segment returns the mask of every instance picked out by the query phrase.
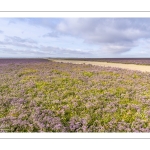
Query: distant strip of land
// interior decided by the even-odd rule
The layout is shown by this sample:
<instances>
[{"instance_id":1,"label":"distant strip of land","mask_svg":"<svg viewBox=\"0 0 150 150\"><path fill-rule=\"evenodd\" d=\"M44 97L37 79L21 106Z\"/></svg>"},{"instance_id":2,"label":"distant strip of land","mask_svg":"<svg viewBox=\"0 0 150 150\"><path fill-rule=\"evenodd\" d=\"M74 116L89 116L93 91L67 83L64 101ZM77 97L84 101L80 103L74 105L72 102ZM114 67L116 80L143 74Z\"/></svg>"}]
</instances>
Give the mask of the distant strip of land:
<instances>
[{"instance_id":1,"label":"distant strip of land","mask_svg":"<svg viewBox=\"0 0 150 150\"><path fill-rule=\"evenodd\" d=\"M127 64L116 63L100 62L88 61L72 60L56 59L49 59L56 62L70 63L75 64L89 64L98 66L111 67L126 69L139 71L146 72L150 72L150 66L143 65Z\"/></svg>"}]
</instances>

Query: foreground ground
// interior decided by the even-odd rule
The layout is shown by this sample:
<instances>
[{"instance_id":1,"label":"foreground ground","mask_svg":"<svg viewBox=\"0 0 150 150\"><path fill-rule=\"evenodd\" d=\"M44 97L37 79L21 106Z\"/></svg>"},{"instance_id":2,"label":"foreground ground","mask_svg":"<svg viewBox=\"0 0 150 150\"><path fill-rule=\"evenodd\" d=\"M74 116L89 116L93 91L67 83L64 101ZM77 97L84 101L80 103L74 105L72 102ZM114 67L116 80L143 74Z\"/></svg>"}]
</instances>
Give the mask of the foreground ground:
<instances>
[{"instance_id":1,"label":"foreground ground","mask_svg":"<svg viewBox=\"0 0 150 150\"><path fill-rule=\"evenodd\" d=\"M7 61L1 61L0 66L0 131L3 132L150 132L150 73L144 73L137 71L133 71L116 68L78 64L61 63L42 60L26 61L11 62Z\"/></svg>"}]
</instances>

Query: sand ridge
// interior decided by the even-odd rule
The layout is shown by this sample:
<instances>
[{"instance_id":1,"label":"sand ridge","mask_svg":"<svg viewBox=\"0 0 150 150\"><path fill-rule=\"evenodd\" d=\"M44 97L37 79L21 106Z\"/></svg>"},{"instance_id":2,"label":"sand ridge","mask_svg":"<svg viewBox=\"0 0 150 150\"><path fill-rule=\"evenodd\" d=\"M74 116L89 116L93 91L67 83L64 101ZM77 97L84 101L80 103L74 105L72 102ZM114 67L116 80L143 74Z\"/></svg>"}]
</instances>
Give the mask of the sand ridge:
<instances>
[{"instance_id":1,"label":"sand ridge","mask_svg":"<svg viewBox=\"0 0 150 150\"><path fill-rule=\"evenodd\" d=\"M56 62L70 63L75 64L88 64L100 66L109 67L113 67L125 69L140 71L145 72L150 72L150 66L143 65L129 64L113 63L102 62L86 61L70 60L63 60L59 59L61 60L57 59L49 59Z\"/></svg>"}]
</instances>

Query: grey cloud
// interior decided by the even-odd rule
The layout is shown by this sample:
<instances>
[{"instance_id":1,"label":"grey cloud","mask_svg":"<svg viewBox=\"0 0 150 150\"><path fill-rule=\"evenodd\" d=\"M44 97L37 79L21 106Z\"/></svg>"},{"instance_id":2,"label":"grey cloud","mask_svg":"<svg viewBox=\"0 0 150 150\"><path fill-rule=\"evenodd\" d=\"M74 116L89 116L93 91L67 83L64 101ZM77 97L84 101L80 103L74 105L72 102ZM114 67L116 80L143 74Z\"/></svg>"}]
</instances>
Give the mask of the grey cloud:
<instances>
[{"instance_id":1,"label":"grey cloud","mask_svg":"<svg viewBox=\"0 0 150 150\"><path fill-rule=\"evenodd\" d=\"M29 23L29 24L41 26L51 28L53 29L53 32L43 36L59 37L58 36L59 34L76 36L82 38L86 41L85 42L98 44L105 43L117 43L129 41L134 41L139 39L140 38L145 38L150 37L149 33L150 31L150 19L148 18L65 18L67 19L61 18L17 18L17 20Z\"/></svg>"},{"instance_id":2,"label":"grey cloud","mask_svg":"<svg viewBox=\"0 0 150 150\"><path fill-rule=\"evenodd\" d=\"M150 32L150 26L149 28L150 22L150 18L147 22L147 20L127 19L115 19L111 18L107 19L90 19L92 18L84 19L79 18L77 19L66 19L59 23L57 27L57 29L61 32L79 36L83 38L92 42L92 41L97 43L98 42L104 42L109 43L107 42L113 43L119 40L122 41L128 41L135 40L139 38L146 37L150 36L148 33L149 30ZM145 24L142 22L145 21Z\"/></svg>"},{"instance_id":3,"label":"grey cloud","mask_svg":"<svg viewBox=\"0 0 150 150\"><path fill-rule=\"evenodd\" d=\"M32 39L29 38L25 39L15 36L11 37L10 36L6 36L6 40L5 38L6 41L18 42L23 43L27 43L36 44L37 42Z\"/></svg>"},{"instance_id":4,"label":"grey cloud","mask_svg":"<svg viewBox=\"0 0 150 150\"><path fill-rule=\"evenodd\" d=\"M31 44L27 43L23 43L19 42L8 41L6 38L5 41L0 41L0 45L3 45L8 46L8 45L20 47L27 48L31 48L38 49L40 48L36 45Z\"/></svg>"},{"instance_id":5,"label":"grey cloud","mask_svg":"<svg viewBox=\"0 0 150 150\"><path fill-rule=\"evenodd\" d=\"M5 46L10 45L19 47L28 48L32 48L37 49L40 47L37 46L37 42L29 38L28 39L24 39L19 37L13 36L14 37L6 36L5 40L4 41L0 41L0 45L7 45Z\"/></svg>"},{"instance_id":6,"label":"grey cloud","mask_svg":"<svg viewBox=\"0 0 150 150\"><path fill-rule=\"evenodd\" d=\"M91 52L81 52L83 51L62 48L49 46L39 45L41 46L36 45L38 46L27 45L24 43L15 43L15 44L11 42L1 41L0 40L0 45L4 46L1 48L0 49L1 52L3 52L11 54L19 54L23 56L27 54L29 54L33 56L44 57L59 57L57 56L66 57L70 57L87 56L90 54L91 55L93 55L89 53ZM9 45L14 46L23 47L23 49L19 48L9 48ZM4 47L5 46L7 47Z\"/></svg>"},{"instance_id":7,"label":"grey cloud","mask_svg":"<svg viewBox=\"0 0 150 150\"><path fill-rule=\"evenodd\" d=\"M21 47L30 48L39 49L39 47L35 45L32 45L20 43L13 43L15 44L11 43L8 43L8 44Z\"/></svg>"},{"instance_id":8,"label":"grey cloud","mask_svg":"<svg viewBox=\"0 0 150 150\"><path fill-rule=\"evenodd\" d=\"M14 19L10 19L8 23L8 25L12 24L16 24L16 20L15 22Z\"/></svg>"},{"instance_id":9,"label":"grey cloud","mask_svg":"<svg viewBox=\"0 0 150 150\"><path fill-rule=\"evenodd\" d=\"M28 49L24 50L13 48L0 48L0 53L3 54L1 55L6 54L10 57L19 57L17 56L22 57L32 57L30 58L35 57L43 57L42 54L43 53L37 52L36 52L30 49L31 50Z\"/></svg>"},{"instance_id":10,"label":"grey cloud","mask_svg":"<svg viewBox=\"0 0 150 150\"><path fill-rule=\"evenodd\" d=\"M0 30L0 34L3 34L3 32L4 31Z\"/></svg>"},{"instance_id":11,"label":"grey cloud","mask_svg":"<svg viewBox=\"0 0 150 150\"><path fill-rule=\"evenodd\" d=\"M46 46L41 46L40 48L41 52L45 53L46 54L55 54L55 55L59 54L60 56L71 55L88 55L91 53L89 52L83 52L81 51L68 49L56 47Z\"/></svg>"},{"instance_id":12,"label":"grey cloud","mask_svg":"<svg viewBox=\"0 0 150 150\"><path fill-rule=\"evenodd\" d=\"M122 42L103 43L101 44L102 48L103 53L104 52L108 52L112 54L119 54L124 53L129 51L134 47L138 46L138 43L137 42L129 41L120 41Z\"/></svg>"},{"instance_id":13,"label":"grey cloud","mask_svg":"<svg viewBox=\"0 0 150 150\"><path fill-rule=\"evenodd\" d=\"M12 54L17 54L17 51L12 48L8 48L5 47L1 48L0 47L0 52Z\"/></svg>"},{"instance_id":14,"label":"grey cloud","mask_svg":"<svg viewBox=\"0 0 150 150\"><path fill-rule=\"evenodd\" d=\"M52 33L48 33L44 35L43 36L43 37L47 37L58 38L59 36L58 32L50 32Z\"/></svg>"},{"instance_id":15,"label":"grey cloud","mask_svg":"<svg viewBox=\"0 0 150 150\"><path fill-rule=\"evenodd\" d=\"M60 20L63 20L59 18L16 18L15 21L18 21L27 23L34 26L40 26L48 28L54 29Z\"/></svg>"},{"instance_id":16,"label":"grey cloud","mask_svg":"<svg viewBox=\"0 0 150 150\"><path fill-rule=\"evenodd\" d=\"M130 49L134 46L131 44L122 44L124 45L120 44L114 44L110 43L112 44L107 44L103 45L103 46L102 50L106 52L109 52L113 54L117 54L124 53L130 51Z\"/></svg>"},{"instance_id":17,"label":"grey cloud","mask_svg":"<svg viewBox=\"0 0 150 150\"><path fill-rule=\"evenodd\" d=\"M62 33L78 37L83 38L85 42L95 44L106 46L104 49L108 49L110 48L112 52L116 53L117 52L122 53L120 52L128 51L135 46L134 43L138 44L138 40L142 38L146 39L150 37L150 19L146 18L147 19L142 18L138 19L134 18L128 19L115 18L117 19L111 18L74 18L72 19L65 19L63 20L57 25L56 29ZM131 46L128 46L129 42Z\"/></svg>"},{"instance_id":18,"label":"grey cloud","mask_svg":"<svg viewBox=\"0 0 150 150\"><path fill-rule=\"evenodd\" d=\"M6 42L2 41L0 41L0 45L3 45L8 44Z\"/></svg>"}]
</instances>

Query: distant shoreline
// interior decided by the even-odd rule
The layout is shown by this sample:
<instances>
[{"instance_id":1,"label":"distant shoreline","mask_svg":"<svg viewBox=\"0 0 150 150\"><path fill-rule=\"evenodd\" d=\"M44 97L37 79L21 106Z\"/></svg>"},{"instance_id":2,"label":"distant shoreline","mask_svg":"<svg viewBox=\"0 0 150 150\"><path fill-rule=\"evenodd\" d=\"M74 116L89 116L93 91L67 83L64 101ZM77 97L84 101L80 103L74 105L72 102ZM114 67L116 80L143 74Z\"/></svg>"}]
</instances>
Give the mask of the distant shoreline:
<instances>
[{"instance_id":1,"label":"distant shoreline","mask_svg":"<svg viewBox=\"0 0 150 150\"><path fill-rule=\"evenodd\" d=\"M139 71L144 72L150 72L150 66L142 65L130 64L114 63L104 62L88 61L71 60L56 59L48 59L53 61L56 62L68 63L77 64L89 64L98 66L111 67L119 68L124 69Z\"/></svg>"}]
</instances>

